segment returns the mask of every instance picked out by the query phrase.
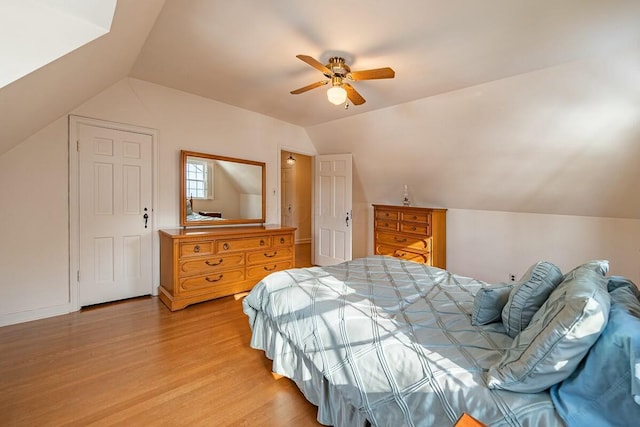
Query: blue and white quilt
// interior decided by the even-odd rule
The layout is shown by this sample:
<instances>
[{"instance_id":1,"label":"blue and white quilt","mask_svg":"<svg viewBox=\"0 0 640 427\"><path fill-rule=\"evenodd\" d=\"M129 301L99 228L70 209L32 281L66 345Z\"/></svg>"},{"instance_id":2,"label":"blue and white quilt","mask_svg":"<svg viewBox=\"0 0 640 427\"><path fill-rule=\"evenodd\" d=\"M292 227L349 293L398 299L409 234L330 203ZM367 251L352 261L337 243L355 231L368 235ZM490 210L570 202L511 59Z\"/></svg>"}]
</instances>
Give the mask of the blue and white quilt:
<instances>
[{"instance_id":1,"label":"blue and white quilt","mask_svg":"<svg viewBox=\"0 0 640 427\"><path fill-rule=\"evenodd\" d=\"M554 408L548 392L527 394L487 389L483 374L499 360L512 341L500 323L483 326L472 326L470 320L474 296L477 290L487 283L453 274L445 270L383 256L372 256L333 266L290 270L274 273L262 280L242 302L252 329L252 347L263 350L273 362L273 371L294 380L307 399L319 407L317 420L325 425L346 426L452 426L462 413L466 412L490 426L564 426Z\"/></svg>"}]
</instances>

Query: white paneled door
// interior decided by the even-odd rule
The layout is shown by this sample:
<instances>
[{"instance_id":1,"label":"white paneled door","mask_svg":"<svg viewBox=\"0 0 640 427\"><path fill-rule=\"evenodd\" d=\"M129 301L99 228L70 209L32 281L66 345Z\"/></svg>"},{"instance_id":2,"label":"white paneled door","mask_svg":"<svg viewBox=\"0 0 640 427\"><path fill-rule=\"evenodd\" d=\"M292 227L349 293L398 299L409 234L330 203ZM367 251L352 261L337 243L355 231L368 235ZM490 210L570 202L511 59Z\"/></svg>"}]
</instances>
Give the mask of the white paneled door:
<instances>
[{"instance_id":1,"label":"white paneled door","mask_svg":"<svg viewBox=\"0 0 640 427\"><path fill-rule=\"evenodd\" d=\"M315 157L315 206L314 229L315 255L314 264L321 266L337 264L344 261L351 260L352 254L352 154L340 154L338 155L321 155Z\"/></svg>"},{"instance_id":2,"label":"white paneled door","mask_svg":"<svg viewBox=\"0 0 640 427\"><path fill-rule=\"evenodd\" d=\"M79 305L83 306L152 294L152 139L150 135L82 124L77 127L78 173L79 241L79 269L78 273Z\"/></svg>"}]
</instances>

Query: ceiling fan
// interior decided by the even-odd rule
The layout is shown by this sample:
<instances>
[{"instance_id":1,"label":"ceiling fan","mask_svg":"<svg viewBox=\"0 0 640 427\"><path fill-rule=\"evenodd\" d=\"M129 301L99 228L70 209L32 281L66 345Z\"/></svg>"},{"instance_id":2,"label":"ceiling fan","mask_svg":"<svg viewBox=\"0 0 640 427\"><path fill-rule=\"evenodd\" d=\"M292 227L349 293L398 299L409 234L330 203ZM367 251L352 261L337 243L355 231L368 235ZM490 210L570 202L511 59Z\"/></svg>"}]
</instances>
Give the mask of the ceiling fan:
<instances>
[{"instance_id":1,"label":"ceiling fan","mask_svg":"<svg viewBox=\"0 0 640 427\"><path fill-rule=\"evenodd\" d=\"M366 102L365 100L348 81L352 81L394 78L395 74L394 70L388 67L366 70L352 72L349 66L345 62L344 58L335 56L330 58L328 63L324 65L312 57L305 55L297 55L296 57L313 67L322 72L327 79L316 82L290 92L292 94L300 94L315 88L326 85L330 83L331 86L327 92L328 99L332 104L339 105L346 102L347 98L355 105L360 105Z\"/></svg>"}]
</instances>

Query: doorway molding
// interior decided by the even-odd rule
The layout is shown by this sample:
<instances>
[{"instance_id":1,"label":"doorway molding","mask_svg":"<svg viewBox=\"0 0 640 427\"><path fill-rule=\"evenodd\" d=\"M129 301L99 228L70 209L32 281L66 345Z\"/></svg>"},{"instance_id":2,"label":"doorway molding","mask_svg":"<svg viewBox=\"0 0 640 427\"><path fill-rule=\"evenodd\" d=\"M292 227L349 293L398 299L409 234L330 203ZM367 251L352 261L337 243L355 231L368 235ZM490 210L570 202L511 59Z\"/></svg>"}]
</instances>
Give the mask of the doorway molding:
<instances>
[{"instance_id":1,"label":"doorway molding","mask_svg":"<svg viewBox=\"0 0 640 427\"><path fill-rule=\"evenodd\" d=\"M68 189L69 209L69 312L77 311L81 308L79 304L79 284L77 272L79 271L79 235L79 228L80 221L79 214L79 157L77 148L78 140L78 125L84 125L99 127L115 130L149 135L152 140L152 214L151 218L152 238L152 295L157 296L159 279L159 237L157 231L157 223L156 218L158 210L158 173L159 155L158 144L159 134L158 130L135 125L108 121L99 119L75 115L69 115L68 127L69 131L68 147L69 175Z\"/></svg>"},{"instance_id":2,"label":"doorway molding","mask_svg":"<svg viewBox=\"0 0 640 427\"><path fill-rule=\"evenodd\" d=\"M300 239L294 243L299 244L311 243L311 261L313 262L315 254L314 255L313 232L315 225L314 221L315 197L314 166L317 153L285 145L278 145L277 160L277 204L277 217L280 221L282 217L282 176L281 172L282 168L282 152L292 153L295 157L296 154L307 156L311 158L311 237L307 239Z\"/></svg>"}]
</instances>

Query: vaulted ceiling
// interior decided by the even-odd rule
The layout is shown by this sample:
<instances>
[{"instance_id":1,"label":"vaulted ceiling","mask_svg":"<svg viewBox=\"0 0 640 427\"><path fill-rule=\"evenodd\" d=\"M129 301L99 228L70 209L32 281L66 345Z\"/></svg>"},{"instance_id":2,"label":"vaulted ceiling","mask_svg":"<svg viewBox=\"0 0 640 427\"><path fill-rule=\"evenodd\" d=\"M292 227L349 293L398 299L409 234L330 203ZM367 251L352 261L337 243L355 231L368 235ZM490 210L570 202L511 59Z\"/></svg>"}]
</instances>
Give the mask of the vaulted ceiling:
<instances>
[{"instance_id":1,"label":"vaulted ceiling","mask_svg":"<svg viewBox=\"0 0 640 427\"><path fill-rule=\"evenodd\" d=\"M123 77L130 76L199 95L277 118L300 126L309 126L547 67L640 43L640 2L631 0L581 0L516 2L508 0L467 1L405 0L393 1L349 0L338 4L290 0L265 1L261 0L225 1L213 0L119 0L110 33L0 90L1 152ZM322 79L321 73L295 58L297 54L309 55L323 62L335 54L344 56L354 70L391 66L396 72L396 79L358 82L353 84L368 102L346 109L327 103L325 86L297 96L288 94L291 90Z\"/></svg>"},{"instance_id":2,"label":"vaulted ceiling","mask_svg":"<svg viewBox=\"0 0 640 427\"><path fill-rule=\"evenodd\" d=\"M610 94L634 93L625 99L627 115L613 121L636 132L609 143L618 147L636 147L638 127L628 123L638 117L638 87L632 84L638 76L640 47L640 2L636 0L439 1L433 0L351 0L335 3L288 0L164 0L119 0L110 33L101 37L0 90L0 154L121 79L128 76L198 95L305 127L320 152L348 151L365 155L371 148L354 145L353 141L375 140L383 135L407 145L406 153L417 149L423 137L432 143L442 137L463 155L439 166L439 179L450 178L449 187L459 189L458 199L438 199L443 205L464 207L461 201L480 196L474 185L495 186L506 181L494 173L484 185L477 179L464 183L452 165L467 165L504 170L514 165L525 144L553 152L552 158L570 162L579 138L561 132L567 119L576 118L575 110L560 107L570 99L587 106L602 119L599 106L613 99ZM289 91L323 79L321 73L296 58L297 54L309 55L325 63L333 55L343 56L354 71L389 66L396 71L395 79L353 82L367 102L360 106L334 106L326 100L326 86L295 96ZM557 171L547 170L542 182L553 182L558 191L545 191L550 206L558 203L597 158L589 158L576 165L574 177L565 181ZM478 208L537 211L541 181L528 188L519 207L501 193L499 202L484 197L473 206ZM610 156L613 165L625 164L625 187L607 202L620 202L639 169L614 150L596 149L589 156ZM540 108L553 107L563 121L559 131L546 136ZM384 149L373 161L358 163L363 179L376 179L376 162L385 157ZM565 210L541 209L548 212L608 215L610 211L573 207ZM634 202L613 216L640 217L640 202ZM593 86L606 79L597 97L593 91L581 98L581 88ZM444 146L429 147L429 155L440 153ZM429 116L411 117L418 110L433 113ZM548 169L542 153L535 159ZM442 157L447 159L455 152L449 147ZM401 180L418 180L424 177L405 176ZM407 126L414 127L408 136L402 132ZM484 163L473 162L485 156L491 159ZM381 196L373 192L368 199L379 200ZM398 171L409 169L398 160ZM434 195L425 193L423 198L434 201ZM426 150L413 158L425 158ZM599 133L607 124L598 123ZM497 116L505 119L493 125ZM571 133L584 126L572 126ZM504 140L516 143L504 147ZM582 69L571 64L587 64ZM620 110L608 109L604 115Z\"/></svg>"}]
</instances>

